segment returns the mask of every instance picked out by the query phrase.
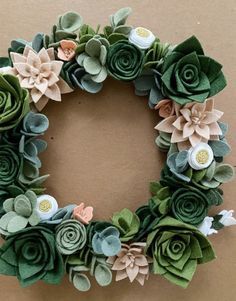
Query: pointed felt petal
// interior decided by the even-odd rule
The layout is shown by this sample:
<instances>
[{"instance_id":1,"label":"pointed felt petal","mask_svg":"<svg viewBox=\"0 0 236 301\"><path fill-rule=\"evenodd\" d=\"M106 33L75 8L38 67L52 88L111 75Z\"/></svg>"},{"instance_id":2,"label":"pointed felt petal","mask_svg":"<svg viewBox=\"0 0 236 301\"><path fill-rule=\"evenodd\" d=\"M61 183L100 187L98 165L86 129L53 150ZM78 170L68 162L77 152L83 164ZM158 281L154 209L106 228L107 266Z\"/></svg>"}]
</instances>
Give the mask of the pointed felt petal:
<instances>
[{"instance_id":1,"label":"pointed felt petal","mask_svg":"<svg viewBox=\"0 0 236 301\"><path fill-rule=\"evenodd\" d=\"M185 138L189 137L193 134L195 130L194 126L191 122L187 122L184 126L183 129L183 138Z\"/></svg>"},{"instance_id":2,"label":"pointed felt petal","mask_svg":"<svg viewBox=\"0 0 236 301\"><path fill-rule=\"evenodd\" d=\"M61 93L59 88L57 84L55 84L49 87L48 88L45 93L45 97L46 96L51 99L57 101L61 101Z\"/></svg>"},{"instance_id":3,"label":"pointed felt petal","mask_svg":"<svg viewBox=\"0 0 236 301\"><path fill-rule=\"evenodd\" d=\"M210 136L210 131L208 126L203 124L201 125L197 125L195 131L196 129L196 133L200 136L206 139L207 140L209 140Z\"/></svg>"},{"instance_id":4,"label":"pointed felt petal","mask_svg":"<svg viewBox=\"0 0 236 301\"><path fill-rule=\"evenodd\" d=\"M31 75L31 69L29 65L24 63L14 63L14 66L17 71L21 76L26 77L30 77Z\"/></svg>"},{"instance_id":5,"label":"pointed felt petal","mask_svg":"<svg viewBox=\"0 0 236 301\"><path fill-rule=\"evenodd\" d=\"M157 130L169 133L172 133L173 132L175 128L174 128L173 124L176 120L176 116L171 116L167 118L160 122L155 128Z\"/></svg>"}]
</instances>

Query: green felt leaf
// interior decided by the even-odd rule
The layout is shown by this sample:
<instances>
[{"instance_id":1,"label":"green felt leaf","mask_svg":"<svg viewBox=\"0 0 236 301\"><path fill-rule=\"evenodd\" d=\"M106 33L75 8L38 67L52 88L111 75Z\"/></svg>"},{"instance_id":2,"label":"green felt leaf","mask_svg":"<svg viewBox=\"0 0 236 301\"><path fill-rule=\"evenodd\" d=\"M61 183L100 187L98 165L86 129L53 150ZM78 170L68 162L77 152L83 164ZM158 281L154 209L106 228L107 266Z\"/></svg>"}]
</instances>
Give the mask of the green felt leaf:
<instances>
[{"instance_id":1,"label":"green felt leaf","mask_svg":"<svg viewBox=\"0 0 236 301\"><path fill-rule=\"evenodd\" d=\"M213 151L215 157L223 157L229 154L231 150L231 149L227 142L226 141L218 140L212 140L214 141L209 141L209 145L210 145Z\"/></svg>"},{"instance_id":2,"label":"green felt leaf","mask_svg":"<svg viewBox=\"0 0 236 301\"><path fill-rule=\"evenodd\" d=\"M77 273L76 273L73 278L73 283L74 287L80 291L85 292L89 290L91 286L90 282L87 276L83 274Z\"/></svg>"},{"instance_id":3,"label":"green felt leaf","mask_svg":"<svg viewBox=\"0 0 236 301\"><path fill-rule=\"evenodd\" d=\"M106 78L108 74L106 68L107 67L102 66L100 72L98 74L91 76L91 78L94 82L98 83L102 83Z\"/></svg>"},{"instance_id":4,"label":"green felt leaf","mask_svg":"<svg viewBox=\"0 0 236 301\"><path fill-rule=\"evenodd\" d=\"M5 200L3 204L3 209L6 211L4 212L8 212L13 211L14 207L14 198L10 198L6 200Z\"/></svg>"},{"instance_id":5,"label":"green felt leaf","mask_svg":"<svg viewBox=\"0 0 236 301\"><path fill-rule=\"evenodd\" d=\"M11 212L8 212L1 217L0 222L0 229L2 229L6 231L7 229L7 228L9 221L15 217L17 217L17 214L13 211L9 211Z\"/></svg>"},{"instance_id":6,"label":"green felt leaf","mask_svg":"<svg viewBox=\"0 0 236 301\"><path fill-rule=\"evenodd\" d=\"M122 8L116 12L113 16L113 18L112 18L114 27L121 26L119 25L124 25L129 15L131 14L132 10L130 7L124 7L126 8Z\"/></svg>"},{"instance_id":7,"label":"green felt leaf","mask_svg":"<svg viewBox=\"0 0 236 301\"><path fill-rule=\"evenodd\" d=\"M196 181L196 182L200 182L204 177L207 171L206 169L201 169L203 170L194 171L192 177L192 179Z\"/></svg>"},{"instance_id":8,"label":"green felt leaf","mask_svg":"<svg viewBox=\"0 0 236 301\"><path fill-rule=\"evenodd\" d=\"M21 230L25 228L28 223L28 219L22 216L16 216L12 218L11 218L8 223L7 227L7 231L11 233L13 233Z\"/></svg>"},{"instance_id":9,"label":"green felt leaf","mask_svg":"<svg viewBox=\"0 0 236 301\"><path fill-rule=\"evenodd\" d=\"M225 183L231 181L234 176L234 170L232 166L228 164L221 164L217 166L216 167L214 177L215 180L221 183Z\"/></svg>"},{"instance_id":10,"label":"green felt leaf","mask_svg":"<svg viewBox=\"0 0 236 301\"><path fill-rule=\"evenodd\" d=\"M95 271L94 275L96 280L99 285L103 287L103 286L107 286L111 283L112 279L112 273L110 269L107 266L99 264L95 269Z\"/></svg>"},{"instance_id":11,"label":"green felt leaf","mask_svg":"<svg viewBox=\"0 0 236 301\"><path fill-rule=\"evenodd\" d=\"M128 38L123 34L121 33L112 33L108 38L108 40L111 45L117 42L123 40Z\"/></svg>"},{"instance_id":12,"label":"green felt leaf","mask_svg":"<svg viewBox=\"0 0 236 301\"><path fill-rule=\"evenodd\" d=\"M180 52L186 54L196 51L196 53L201 55L204 54L202 47L198 39L194 36L191 37L187 39L183 42L176 46L174 49L175 52Z\"/></svg>"},{"instance_id":13,"label":"green felt leaf","mask_svg":"<svg viewBox=\"0 0 236 301\"><path fill-rule=\"evenodd\" d=\"M78 14L74 12L68 12L61 16L59 22L60 28L67 31L68 32L74 32L78 30L83 24L83 20L81 16Z\"/></svg>"},{"instance_id":14,"label":"green felt leaf","mask_svg":"<svg viewBox=\"0 0 236 301\"><path fill-rule=\"evenodd\" d=\"M101 49L102 43L97 39L93 38L91 39L86 43L85 50L88 55L92 57L99 57L100 51L100 47Z\"/></svg>"},{"instance_id":15,"label":"green felt leaf","mask_svg":"<svg viewBox=\"0 0 236 301\"><path fill-rule=\"evenodd\" d=\"M86 71L87 72L92 75L95 75L99 73L101 69L101 65L98 59L90 57L86 57L84 60L83 64Z\"/></svg>"},{"instance_id":16,"label":"green felt leaf","mask_svg":"<svg viewBox=\"0 0 236 301\"><path fill-rule=\"evenodd\" d=\"M214 160L211 165L207 168L205 175L205 179L208 181L211 181L213 178L215 173L216 163Z\"/></svg>"},{"instance_id":17,"label":"green felt leaf","mask_svg":"<svg viewBox=\"0 0 236 301\"><path fill-rule=\"evenodd\" d=\"M32 207L29 199L24 196L25 195L19 195L21 196L17 196L14 201L14 209L16 213L24 217L29 217L31 215L32 211Z\"/></svg>"},{"instance_id":18,"label":"green felt leaf","mask_svg":"<svg viewBox=\"0 0 236 301\"><path fill-rule=\"evenodd\" d=\"M201 184L204 186L208 188L216 188L220 185L219 181L213 179L210 181L203 179L202 181L201 179Z\"/></svg>"},{"instance_id":19,"label":"green felt leaf","mask_svg":"<svg viewBox=\"0 0 236 301\"><path fill-rule=\"evenodd\" d=\"M102 89L103 85L102 83L96 83L96 82L92 80L90 75L86 74L81 80L81 83L84 89L90 93L97 93Z\"/></svg>"}]
</instances>

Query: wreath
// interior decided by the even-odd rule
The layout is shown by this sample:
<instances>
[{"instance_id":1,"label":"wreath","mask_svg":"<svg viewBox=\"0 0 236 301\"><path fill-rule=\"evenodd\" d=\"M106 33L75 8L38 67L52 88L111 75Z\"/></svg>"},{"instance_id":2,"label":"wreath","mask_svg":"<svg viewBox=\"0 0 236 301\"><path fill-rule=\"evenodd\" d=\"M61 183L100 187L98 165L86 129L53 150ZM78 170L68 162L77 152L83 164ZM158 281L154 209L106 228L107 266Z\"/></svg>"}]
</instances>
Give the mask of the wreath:
<instances>
[{"instance_id":1,"label":"wreath","mask_svg":"<svg viewBox=\"0 0 236 301\"><path fill-rule=\"evenodd\" d=\"M131 12L131 8L122 8L110 17L110 25L95 29L84 23L80 15L71 11L59 17L50 35L39 33L29 42L22 39L12 40L7 57L0 57L0 233L4 240L0 250L0 273L17 277L23 288L40 280L50 284L59 284L67 271L74 287L83 292L90 289L90 279L93 275L100 286L110 285L114 270L116 282L127 278L132 282L136 279L142 286L150 273L161 275L171 282L185 288L190 282L198 265L215 259L214 250L207 236L216 233L224 227L236 224L232 210L223 210L213 216L207 215L211 207L222 205L224 192L219 187L233 178L234 170L231 165L223 163L223 159L231 151L226 139L227 124L221 121L223 113L215 108L213 97L227 85L220 63L205 55L199 40L194 35L177 45L162 42L148 29L141 27L134 28L124 23ZM61 94L81 89L93 94L100 91L107 76L120 80L134 83L135 94L148 97L150 108L156 110L162 120L154 128L160 132L155 141L160 150L167 153L167 159L160 175L160 180L150 184L151 198L134 212L126 208L114 213L110 221L93 220L93 207L83 204L71 204L59 209L55 197L45 194L43 184L49 175L40 175L41 162L38 155L47 148L47 142L40 138L49 126L48 118L40 112L49 100L61 101Z\"/></svg>"}]
</instances>

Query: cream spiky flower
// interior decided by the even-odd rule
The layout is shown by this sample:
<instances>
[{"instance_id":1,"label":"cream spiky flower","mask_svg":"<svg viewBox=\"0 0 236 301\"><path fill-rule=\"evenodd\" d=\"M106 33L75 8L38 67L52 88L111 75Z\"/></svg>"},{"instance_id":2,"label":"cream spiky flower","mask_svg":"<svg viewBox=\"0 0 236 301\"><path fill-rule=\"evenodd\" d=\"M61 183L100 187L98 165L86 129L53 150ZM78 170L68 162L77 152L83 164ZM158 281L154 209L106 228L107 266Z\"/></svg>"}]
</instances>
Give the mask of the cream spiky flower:
<instances>
[{"instance_id":1,"label":"cream spiky flower","mask_svg":"<svg viewBox=\"0 0 236 301\"><path fill-rule=\"evenodd\" d=\"M218 140L220 135L222 135L222 131L217 121L222 117L223 113L221 111L214 109L214 99L210 99L202 103L197 103L195 102L187 104L182 107L177 114L166 118L154 128L162 132L171 133L171 143L177 143L179 150L188 149L186 148L195 147L198 143L203 142L207 143L210 140Z\"/></svg>"},{"instance_id":2,"label":"cream spiky flower","mask_svg":"<svg viewBox=\"0 0 236 301\"><path fill-rule=\"evenodd\" d=\"M55 60L54 49L52 48L47 49L43 48L38 53L34 51L30 46L26 46L24 50L23 54L12 52L11 57L13 63L13 67L12 71L19 79L20 83L22 87L28 89L30 92L31 100L39 111L42 110L47 103L49 99L57 101L61 101L61 94L72 92L72 89L68 85L59 75L62 68L63 62Z\"/></svg>"},{"instance_id":3,"label":"cream spiky flower","mask_svg":"<svg viewBox=\"0 0 236 301\"><path fill-rule=\"evenodd\" d=\"M133 243L129 245L123 244L120 252L115 256L108 258L107 262L112 265L112 270L117 271L116 277L116 281L122 280L129 277L130 282L137 280L143 286L145 279L147 279L149 275L149 264L151 261L144 253L144 249L147 243L139 243Z\"/></svg>"}]
</instances>

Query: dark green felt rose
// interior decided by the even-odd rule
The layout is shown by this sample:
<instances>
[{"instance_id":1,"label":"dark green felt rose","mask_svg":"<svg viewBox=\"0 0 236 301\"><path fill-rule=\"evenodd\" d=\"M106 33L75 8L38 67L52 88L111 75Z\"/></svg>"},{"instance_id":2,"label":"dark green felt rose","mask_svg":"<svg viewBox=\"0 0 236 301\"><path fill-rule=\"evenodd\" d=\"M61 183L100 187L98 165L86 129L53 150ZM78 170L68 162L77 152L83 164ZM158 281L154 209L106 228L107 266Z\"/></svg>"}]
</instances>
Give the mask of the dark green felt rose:
<instances>
[{"instance_id":1,"label":"dark green felt rose","mask_svg":"<svg viewBox=\"0 0 236 301\"><path fill-rule=\"evenodd\" d=\"M29 97L27 89L22 89L17 78L17 77L10 75L6 74L4 75L0 74L0 132L2 132L14 128L23 118L29 110Z\"/></svg>"},{"instance_id":2,"label":"dark green felt rose","mask_svg":"<svg viewBox=\"0 0 236 301\"><path fill-rule=\"evenodd\" d=\"M7 237L5 242L0 249L0 274L8 275L17 277L22 287L28 286L40 280L42 280L50 284L59 284L64 274L64 263L62 258L56 248L55 239L53 232L45 227L36 226L28 228Z\"/></svg>"},{"instance_id":3,"label":"dark green felt rose","mask_svg":"<svg viewBox=\"0 0 236 301\"><path fill-rule=\"evenodd\" d=\"M173 100L182 105L193 101L200 102L204 102L206 98L213 96L222 90L226 85L226 81L222 71L222 65L208 56L204 55L204 53L200 43L197 38L193 36L177 46L169 55L167 55L160 69L161 77L160 81L162 93L164 96Z\"/></svg>"},{"instance_id":4,"label":"dark green felt rose","mask_svg":"<svg viewBox=\"0 0 236 301\"><path fill-rule=\"evenodd\" d=\"M9 145L0 145L0 188L9 186L10 185L15 181L18 175L20 167L21 167L21 159L19 155L13 147Z\"/></svg>"},{"instance_id":5,"label":"dark green felt rose","mask_svg":"<svg viewBox=\"0 0 236 301\"><path fill-rule=\"evenodd\" d=\"M130 81L136 78L140 73L142 69L144 61L144 54L139 48L125 40L121 40L110 46L108 53L107 62L107 68L110 75L119 80Z\"/></svg>"},{"instance_id":6,"label":"dark green felt rose","mask_svg":"<svg viewBox=\"0 0 236 301\"><path fill-rule=\"evenodd\" d=\"M195 225L196 226L200 224L204 219L207 215L209 206L207 196L207 194L205 194L198 189L191 187L191 189L184 188L180 188L176 191L173 194L169 201L169 204L172 215L177 219L189 224Z\"/></svg>"},{"instance_id":7,"label":"dark green felt rose","mask_svg":"<svg viewBox=\"0 0 236 301\"><path fill-rule=\"evenodd\" d=\"M147 240L146 252L153 260L153 270L154 274L159 274L161 275L171 282L182 287L187 287L195 272L197 264L205 263L214 259L215 255L211 245L209 241L198 229L193 226L189 225L170 217L166 217L159 222L154 228L152 232L148 235Z\"/></svg>"}]
</instances>

